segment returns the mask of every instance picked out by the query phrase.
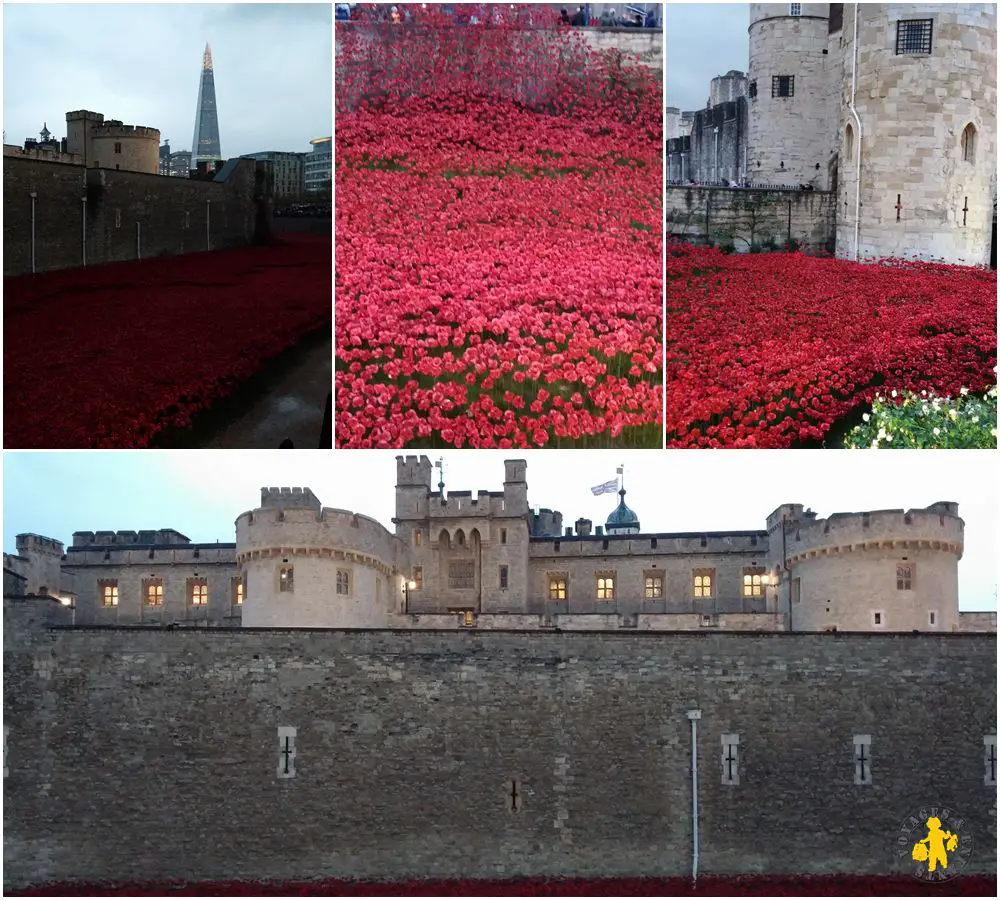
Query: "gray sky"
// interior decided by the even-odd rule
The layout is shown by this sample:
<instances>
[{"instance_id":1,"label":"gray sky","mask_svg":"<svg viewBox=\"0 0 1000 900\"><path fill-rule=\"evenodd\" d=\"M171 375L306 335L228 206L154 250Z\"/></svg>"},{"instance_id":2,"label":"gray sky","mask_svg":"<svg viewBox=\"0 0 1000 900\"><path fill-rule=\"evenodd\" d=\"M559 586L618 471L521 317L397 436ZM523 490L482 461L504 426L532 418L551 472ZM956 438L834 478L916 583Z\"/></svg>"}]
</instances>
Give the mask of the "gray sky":
<instances>
[{"instance_id":1,"label":"gray sky","mask_svg":"<svg viewBox=\"0 0 1000 900\"><path fill-rule=\"evenodd\" d=\"M705 108L712 78L734 69L747 72L749 48L748 44L749 4L702 2L698 3L668 3L665 8L666 64L666 105L680 107L682 111Z\"/></svg>"},{"instance_id":2,"label":"gray sky","mask_svg":"<svg viewBox=\"0 0 1000 900\"><path fill-rule=\"evenodd\" d=\"M998 514L995 453L987 451L602 451L474 451L444 452L446 490L502 490L504 458L526 458L529 503L562 511L566 526L583 516L601 525L617 503L616 495L591 496L590 488L614 478L617 465L625 464L626 503L638 514L644 532L724 531L764 529L766 516L782 502L801 503L824 517L836 512L925 507L939 500L955 501L966 524L965 554L959 565L961 609L996 609ZM3 550L13 552L16 532L35 532L70 543L73 531L176 528L196 542L235 541L235 517L259 505L261 486L310 486L323 504L370 515L392 531L396 451L293 451L177 451L20 453L4 452Z\"/></svg>"},{"instance_id":3,"label":"gray sky","mask_svg":"<svg viewBox=\"0 0 1000 900\"><path fill-rule=\"evenodd\" d=\"M37 138L44 121L57 139L65 137L65 112L84 108L130 124L158 128L173 150L190 150L204 47L208 41L212 48L222 151L225 158L264 150L310 151L309 139L332 135L332 3L284 4L3 4L3 126L6 143L20 144L28 137Z\"/></svg>"}]
</instances>

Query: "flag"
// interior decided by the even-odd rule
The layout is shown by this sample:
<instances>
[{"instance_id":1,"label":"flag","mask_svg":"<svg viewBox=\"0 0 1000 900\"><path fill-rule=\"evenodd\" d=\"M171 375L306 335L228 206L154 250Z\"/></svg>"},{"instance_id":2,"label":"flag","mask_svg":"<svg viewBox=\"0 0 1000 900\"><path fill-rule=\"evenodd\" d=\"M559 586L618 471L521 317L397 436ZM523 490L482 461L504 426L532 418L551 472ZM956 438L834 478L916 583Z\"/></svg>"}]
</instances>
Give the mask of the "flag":
<instances>
[{"instance_id":1,"label":"flag","mask_svg":"<svg viewBox=\"0 0 1000 900\"><path fill-rule=\"evenodd\" d=\"M616 471L619 476L623 475L623 466L619 466Z\"/></svg>"},{"instance_id":2,"label":"flag","mask_svg":"<svg viewBox=\"0 0 1000 900\"><path fill-rule=\"evenodd\" d=\"M618 481L617 478L591 488L593 496L598 496L607 493L613 493L617 492L618 486Z\"/></svg>"}]
</instances>

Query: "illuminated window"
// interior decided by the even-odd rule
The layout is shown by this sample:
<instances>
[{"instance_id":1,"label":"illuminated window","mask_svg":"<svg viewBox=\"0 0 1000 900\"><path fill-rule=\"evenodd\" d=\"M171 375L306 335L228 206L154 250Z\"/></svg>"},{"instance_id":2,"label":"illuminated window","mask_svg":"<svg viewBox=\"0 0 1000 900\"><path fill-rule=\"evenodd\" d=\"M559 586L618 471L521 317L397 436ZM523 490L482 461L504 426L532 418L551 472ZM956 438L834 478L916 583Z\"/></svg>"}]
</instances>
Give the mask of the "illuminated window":
<instances>
[{"instance_id":1,"label":"illuminated window","mask_svg":"<svg viewBox=\"0 0 1000 900\"><path fill-rule=\"evenodd\" d=\"M567 581L566 577L561 575L555 576L549 575L549 599L552 601L563 601L567 599Z\"/></svg>"},{"instance_id":2,"label":"illuminated window","mask_svg":"<svg viewBox=\"0 0 1000 900\"><path fill-rule=\"evenodd\" d=\"M465 611L463 619L463 626L470 627L474 625L474 621L473 612L469 611Z\"/></svg>"},{"instance_id":3,"label":"illuminated window","mask_svg":"<svg viewBox=\"0 0 1000 900\"><path fill-rule=\"evenodd\" d=\"M422 532L418 529L413 532L414 545L418 547L422 545Z\"/></svg>"},{"instance_id":4,"label":"illuminated window","mask_svg":"<svg viewBox=\"0 0 1000 900\"><path fill-rule=\"evenodd\" d=\"M200 606L207 605L208 601L208 588L207 581L203 579L189 580L189 601L191 605Z\"/></svg>"},{"instance_id":5,"label":"illuminated window","mask_svg":"<svg viewBox=\"0 0 1000 900\"><path fill-rule=\"evenodd\" d=\"M614 600L614 575L611 573L604 573L597 576L597 601L609 601Z\"/></svg>"},{"instance_id":6,"label":"illuminated window","mask_svg":"<svg viewBox=\"0 0 1000 900\"><path fill-rule=\"evenodd\" d=\"M912 590L913 568L910 564L905 565L897 565L896 577L897 583L897 590Z\"/></svg>"},{"instance_id":7,"label":"illuminated window","mask_svg":"<svg viewBox=\"0 0 1000 900\"><path fill-rule=\"evenodd\" d=\"M243 579L240 577L231 579L231 603L234 605L242 605L244 598L244 584Z\"/></svg>"},{"instance_id":8,"label":"illuminated window","mask_svg":"<svg viewBox=\"0 0 1000 900\"><path fill-rule=\"evenodd\" d=\"M119 600L119 590L117 581L102 582L101 591L102 603L104 607L114 607L118 606Z\"/></svg>"},{"instance_id":9,"label":"illuminated window","mask_svg":"<svg viewBox=\"0 0 1000 900\"><path fill-rule=\"evenodd\" d=\"M294 576L293 567L289 566L284 566L279 569L279 592L293 592L294 588Z\"/></svg>"},{"instance_id":10,"label":"illuminated window","mask_svg":"<svg viewBox=\"0 0 1000 900\"><path fill-rule=\"evenodd\" d=\"M693 579L693 590L695 598L709 598L713 597L713 588L714 570L696 570Z\"/></svg>"},{"instance_id":11,"label":"illuminated window","mask_svg":"<svg viewBox=\"0 0 1000 900\"><path fill-rule=\"evenodd\" d=\"M158 581L151 581L146 583L145 588L145 604L148 606L163 606L164 590L162 582Z\"/></svg>"},{"instance_id":12,"label":"illuminated window","mask_svg":"<svg viewBox=\"0 0 1000 900\"><path fill-rule=\"evenodd\" d=\"M644 593L645 599L659 599L663 597L663 576L656 573L646 573L644 577Z\"/></svg>"},{"instance_id":13,"label":"illuminated window","mask_svg":"<svg viewBox=\"0 0 1000 900\"><path fill-rule=\"evenodd\" d=\"M765 577L762 570L744 570L742 592L742 596L747 598L763 596L764 591Z\"/></svg>"},{"instance_id":14,"label":"illuminated window","mask_svg":"<svg viewBox=\"0 0 1000 900\"><path fill-rule=\"evenodd\" d=\"M350 573L346 570L338 569L336 575L336 594L344 596L350 596Z\"/></svg>"}]
</instances>

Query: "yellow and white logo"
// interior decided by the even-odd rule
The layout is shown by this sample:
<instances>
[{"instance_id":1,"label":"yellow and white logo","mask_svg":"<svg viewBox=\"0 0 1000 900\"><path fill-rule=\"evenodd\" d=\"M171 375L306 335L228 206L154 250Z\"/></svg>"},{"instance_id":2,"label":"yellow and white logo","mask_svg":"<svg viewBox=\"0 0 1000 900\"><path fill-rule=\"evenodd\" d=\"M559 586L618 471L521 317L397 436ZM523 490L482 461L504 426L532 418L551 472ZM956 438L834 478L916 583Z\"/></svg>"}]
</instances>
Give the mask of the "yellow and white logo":
<instances>
[{"instance_id":1,"label":"yellow and white logo","mask_svg":"<svg viewBox=\"0 0 1000 900\"><path fill-rule=\"evenodd\" d=\"M950 807L924 807L902 821L897 838L897 853L903 863L917 877L925 881L945 881L959 875L968 864L973 847L972 831L967 820Z\"/></svg>"}]
</instances>

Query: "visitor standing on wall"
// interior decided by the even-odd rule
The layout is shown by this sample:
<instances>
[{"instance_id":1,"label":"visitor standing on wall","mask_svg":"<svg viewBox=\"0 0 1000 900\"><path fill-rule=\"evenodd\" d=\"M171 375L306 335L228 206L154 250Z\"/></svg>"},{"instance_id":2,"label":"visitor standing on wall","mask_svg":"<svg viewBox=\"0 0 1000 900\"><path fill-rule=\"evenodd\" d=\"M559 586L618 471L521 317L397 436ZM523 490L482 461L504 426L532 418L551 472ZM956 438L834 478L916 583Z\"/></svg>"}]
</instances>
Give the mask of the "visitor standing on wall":
<instances>
[{"instance_id":1,"label":"visitor standing on wall","mask_svg":"<svg viewBox=\"0 0 1000 900\"><path fill-rule=\"evenodd\" d=\"M570 26L572 23L566 8L562 8L560 14L560 25Z\"/></svg>"},{"instance_id":2,"label":"visitor standing on wall","mask_svg":"<svg viewBox=\"0 0 1000 900\"><path fill-rule=\"evenodd\" d=\"M583 6L578 6L577 10L574 14L571 20L571 25L575 27L582 27L586 25L586 19Z\"/></svg>"}]
</instances>

